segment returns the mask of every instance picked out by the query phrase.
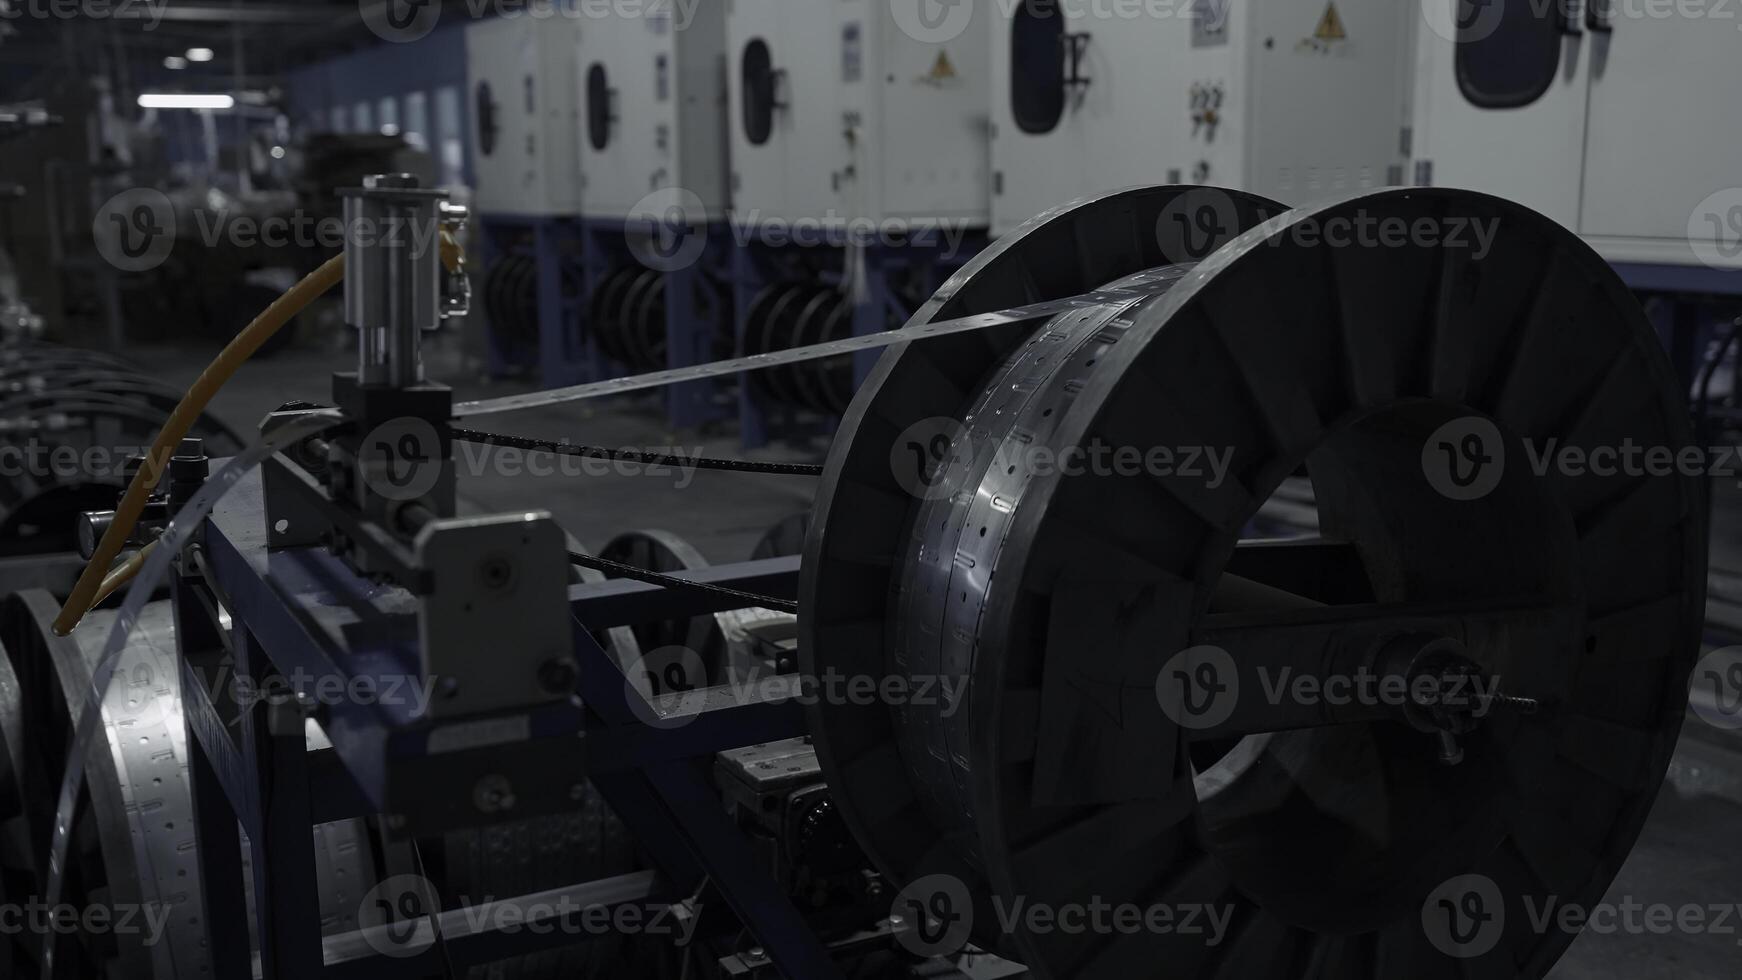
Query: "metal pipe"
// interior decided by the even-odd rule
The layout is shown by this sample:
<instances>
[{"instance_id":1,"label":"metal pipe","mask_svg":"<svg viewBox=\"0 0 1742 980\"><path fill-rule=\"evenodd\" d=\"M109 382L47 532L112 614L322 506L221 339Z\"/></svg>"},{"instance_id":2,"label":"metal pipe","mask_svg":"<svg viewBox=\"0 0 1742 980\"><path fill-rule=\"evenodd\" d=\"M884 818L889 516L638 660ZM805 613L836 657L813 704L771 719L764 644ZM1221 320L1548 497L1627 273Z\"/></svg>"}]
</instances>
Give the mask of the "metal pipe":
<instances>
[{"instance_id":1,"label":"metal pipe","mask_svg":"<svg viewBox=\"0 0 1742 980\"><path fill-rule=\"evenodd\" d=\"M405 173L365 177L362 189L345 192L346 249L346 321L360 332L358 374L361 385L409 388L425 382L420 349L422 331L434 329L441 319L441 268L439 245L443 192L421 189L416 177Z\"/></svg>"}]
</instances>

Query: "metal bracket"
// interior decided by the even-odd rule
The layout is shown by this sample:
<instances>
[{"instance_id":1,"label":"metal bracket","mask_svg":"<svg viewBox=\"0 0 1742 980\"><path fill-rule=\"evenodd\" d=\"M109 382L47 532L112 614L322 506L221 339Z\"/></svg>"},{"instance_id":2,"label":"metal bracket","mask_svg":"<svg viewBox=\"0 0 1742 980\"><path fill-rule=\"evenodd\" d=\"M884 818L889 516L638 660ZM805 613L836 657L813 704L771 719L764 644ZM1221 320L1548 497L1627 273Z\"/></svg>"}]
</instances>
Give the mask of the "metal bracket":
<instances>
[{"instance_id":1,"label":"metal bracket","mask_svg":"<svg viewBox=\"0 0 1742 980\"><path fill-rule=\"evenodd\" d=\"M438 685L429 713L451 716L515 709L569 697L575 689L575 672L567 596L568 565L565 535L547 512L432 521L421 530L414 545L416 565L428 575L435 591L419 603L417 617L423 673Z\"/></svg>"}]
</instances>

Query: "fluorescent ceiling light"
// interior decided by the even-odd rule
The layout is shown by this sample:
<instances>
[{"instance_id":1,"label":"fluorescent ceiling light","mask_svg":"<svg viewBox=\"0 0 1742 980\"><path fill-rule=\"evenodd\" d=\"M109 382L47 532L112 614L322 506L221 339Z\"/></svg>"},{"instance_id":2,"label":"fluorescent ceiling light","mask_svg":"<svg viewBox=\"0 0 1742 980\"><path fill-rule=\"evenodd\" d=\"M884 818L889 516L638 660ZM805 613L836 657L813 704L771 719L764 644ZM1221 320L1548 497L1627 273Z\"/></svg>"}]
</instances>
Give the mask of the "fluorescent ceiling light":
<instances>
[{"instance_id":1,"label":"fluorescent ceiling light","mask_svg":"<svg viewBox=\"0 0 1742 980\"><path fill-rule=\"evenodd\" d=\"M154 109L195 109L224 110L233 109L236 100L229 95L178 94L174 93L147 93L138 96L138 105L143 108Z\"/></svg>"},{"instance_id":2,"label":"fluorescent ceiling light","mask_svg":"<svg viewBox=\"0 0 1742 980\"><path fill-rule=\"evenodd\" d=\"M187 60L198 63L209 62L214 59L215 55L213 49L202 47L195 47L187 50L186 55Z\"/></svg>"},{"instance_id":3,"label":"fluorescent ceiling light","mask_svg":"<svg viewBox=\"0 0 1742 980\"><path fill-rule=\"evenodd\" d=\"M171 70L182 70L188 67L189 62L183 57L171 55L166 57L163 63L165 68Z\"/></svg>"}]
</instances>

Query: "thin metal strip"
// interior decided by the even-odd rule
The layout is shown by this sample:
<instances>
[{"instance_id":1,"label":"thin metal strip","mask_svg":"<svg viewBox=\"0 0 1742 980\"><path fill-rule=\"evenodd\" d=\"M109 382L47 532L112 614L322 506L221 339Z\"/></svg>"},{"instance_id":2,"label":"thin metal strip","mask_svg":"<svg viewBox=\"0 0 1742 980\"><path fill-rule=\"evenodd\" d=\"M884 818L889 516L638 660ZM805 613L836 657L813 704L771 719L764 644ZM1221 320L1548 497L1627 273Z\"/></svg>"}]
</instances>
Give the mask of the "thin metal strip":
<instances>
[{"instance_id":1,"label":"thin metal strip","mask_svg":"<svg viewBox=\"0 0 1742 980\"><path fill-rule=\"evenodd\" d=\"M149 556L127 591L101 651L90 665L90 687L82 693L84 704L73 733L62 778L47 868L46 905L55 908L62 898L77 801L82 787L90 744L100 731L106 731L104 711L112 678L127 648L127 641L147 605L171 571L171 563L200 527L220 498L247 473L260 465L265 459L303 439L324 433L344 423L337 414L311 414L286 425L261 442L250 446L211 476L163 532L154 553ZM44 943L44 973L53 978L58 937L50 936ZM136 822L144 818L137 812L129 816Z\"/></svg>"},{"instance_id":2,"label":"thin metal strip","mask_svg":"<svg viewBox=\"0 0 1742 980\"><path fill-rule=\"evenodd\" d=\"M1069 311L1153 296L1166 290L1171 283L1146 282L1139 286L1094 291L1066 298L948 320L907 326L899 329L808 346L562 388L457 404L454 418L468 418L536 408L728 376L758 370L887 347L907 341L951 335L1032 320L1046 319Z\"/></svg>"}]
</instances>

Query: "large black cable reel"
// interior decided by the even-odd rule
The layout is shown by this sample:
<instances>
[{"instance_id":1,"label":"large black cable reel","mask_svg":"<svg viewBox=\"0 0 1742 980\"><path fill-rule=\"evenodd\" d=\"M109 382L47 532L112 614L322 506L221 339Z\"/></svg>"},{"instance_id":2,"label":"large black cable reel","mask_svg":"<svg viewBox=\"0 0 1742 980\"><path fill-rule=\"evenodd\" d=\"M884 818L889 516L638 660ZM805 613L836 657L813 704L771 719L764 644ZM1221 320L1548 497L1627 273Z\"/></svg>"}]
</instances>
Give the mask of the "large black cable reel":
<instances>
[{"instance_id":1,"label":"large black cable reel","mask_svg":"<svg viewBox=\"0 0 1742 980\"><path fill-rule=\"evenodd\" d=\"M509 252L495 259L485 271L482 292L484 309L492 331L501 346L516 351L538 351L540 343L538 261L535 257L518 252ZM570 262L560 262L556 271L562 302L571 302L582 293L582 276Z\"/></svg>"},{"instance_id":2,"label":"large black cable reel","mask_svg":"<svg viewBox=\"0 0 1742 980\"><path fill-rule=\"evenodd\" d=\"M613 267L600 280L593 293L589 309L588 331L607 358L628 370L642 373L663 370L671 366L667 297L669 283L665 272L633 262ZM700 319L711 322L717 313L730 305L725 284L709 274L694 278L690 304ZM686 355L686 362L695 357L722 359L731 356L731 339L723 334L692 355Z\"/></svg>"},{"instance_id":3,"label":"large black cable reel","mask_svg":"<svg viewBox=\"0 0 1742 980\"><path fill-rule=\"evenodd\" d=\"M1695 476L1535 474L1523 445L1693 447L1682 390L1639 307L1610 268L1575 236L1538 214L1483 194L1403 188L1294 211L1239 193L1164 187L1128 190L1046 213L976 258L915 316L914 325L1124 285L1126 297L1027 323L906 342L888 348L841 422L807 541L800 591L800 666L806 675L943 678L962 693L924 703L811 703L807 717L827 781L855 837L930 926L969 925L959 938L1025 963L1041 977L1542 977L1573 939L1562 930L1533 931L1527 903L1597 903L1638 837L1677 740L1703 617L1706 534L1705 485ZM1330 651L1393 670L1461 670L1499 685L1486 717L1458 725L1395 709L1314 719L1250 693L1256 668L1339 662ZM1221 906L1232 916L1223 943L1181 931L1003 930L999 912L1032 905ZM1041 471L1026 453L1101 446L1229 447L1228 479L1215 487L1196 475ZM1303 464L1312 479L1322 536L1293 549L1239 539L1258 507ZM1204 647L1222 651L1242 691L1224 720L1185 726L1164 667L1209 663ZM1423 909L1470 875L1488 884L1489 947L1448 952ZM1397 247L1326 246L1324 230L1356 219L1426 224L1446 237ZM1431 458L1486 429L1485 488L1435 480ZM1178 215L1222 215L1220 248L1192 254L1159 227ZM932 472L903 473L906 444L934 445L944 444ZM1483 222L1493 241L1486 254L1445 234Z\"/></svg>"},{"instance_id":4,"label":"large black cable reel","mask_svg":"<svg viewBox=\"0 0 1742 980\"><path fill-rule=\"evenodd\" d=\"M779 281L765 287L752 302L746 317L744 351L746 355L762 354L845 339L852 335L853 303L838 285L807 281ZM764 399L824 415L840 415L852 398L852 357L839 356L766 369L752 374L749 379Z\"/></svg>"}]
</instances>

